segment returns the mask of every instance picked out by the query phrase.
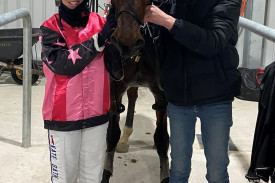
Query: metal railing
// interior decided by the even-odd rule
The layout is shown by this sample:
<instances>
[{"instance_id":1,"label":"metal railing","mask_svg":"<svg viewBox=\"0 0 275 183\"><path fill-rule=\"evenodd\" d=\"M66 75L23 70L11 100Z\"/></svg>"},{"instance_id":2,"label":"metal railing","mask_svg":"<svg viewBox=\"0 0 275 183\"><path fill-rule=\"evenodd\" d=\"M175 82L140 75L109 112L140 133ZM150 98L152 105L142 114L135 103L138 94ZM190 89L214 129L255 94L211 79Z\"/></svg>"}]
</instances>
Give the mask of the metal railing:
<instances>
[{"instance_id":1,"label":"metal railing","mask_svg":"<svg viewBox=\"0 0 275 183\"><path fill-rule=\"evenodd\" d=\"M244 28L265 38L273 42L275 42L275 29L273 29L269 27L265 26L261 24L250 20L242 17L240 17L239 22L239 26Z\"/></svg>"},{"instance_id":2,"label":"metal railing","mask_svg":"<svg viewBox=\"0 0 275 183\"><path fill-rule=\"evenodd\" d=\"M252 32L258 35L275 43L275 29L273 29L264 25L261 24L245 18L241 17L240 16L239 22L239 26ZM247 66L248 62L248 56L244 56L242 65L245 67ZM249 49L244 49L244 52L247 52L248 50ZM248 47L248 43L246 44L244 44L244 46Z\"/></svg>"},{"instance_id":3,"label":"metal railing","mask_svg":"<svg viewBox=\"0 0 275 183\"><path fill-rule=\"evenodd\" d=\"M19 9L0 15L0 27L7 24L22 18L23 20L23 116L22 137L22 147L26 147L26 148L31 146L31 89L32 69L31 65L32 55L32 26L31 17L28 11L24 8L20 9Z\"/></svg>"}]
</instances>

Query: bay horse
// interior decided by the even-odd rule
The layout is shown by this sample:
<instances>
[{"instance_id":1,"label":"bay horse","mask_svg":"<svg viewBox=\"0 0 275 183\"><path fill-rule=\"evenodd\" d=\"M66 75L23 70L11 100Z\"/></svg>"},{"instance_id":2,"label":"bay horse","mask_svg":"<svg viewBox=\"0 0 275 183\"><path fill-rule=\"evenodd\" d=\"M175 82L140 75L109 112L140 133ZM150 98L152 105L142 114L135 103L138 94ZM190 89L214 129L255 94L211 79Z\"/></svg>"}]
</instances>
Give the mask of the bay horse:
<instances>
[{"instance_id":1,"label":"bay horse","mask_svg":"<svg viewBox=\"0 0 275 183\"><path fill-rule=\"evenodd\" d=\"M128 140L133 130L133 122L135 105L138 95L138 87L148 87L155 98L155 104L151 105L156 112L156 129L154 135L154 144L157 150L160 162L160 183L169 183L169 162L168 158L169 138L167 130L167 116L166 111L167 103L163 91L159 89L156 77L156 56L153 41L152 33L157 32L156 27L150 30L150 29L141 28L146 7L150 0L112 0L112 3L115 7L116 11L117 27L111 37L111 41L113 45L120 53L120 55L126 58L123 64L124 76L122 80L118 81L110 79L111 87L111 102L110 111L123 111L122 107L122 97L127 91L128 101L128 106L125 126L123 130L124 133L119 142L121 131L119 126L120 114L118 113L112 115L110 119L107 134L107 147L102 183L109 183L110 178L113 173L113 164L115 149L120 152L127 152L129 147Z\"/></svg>"}]
</instances>

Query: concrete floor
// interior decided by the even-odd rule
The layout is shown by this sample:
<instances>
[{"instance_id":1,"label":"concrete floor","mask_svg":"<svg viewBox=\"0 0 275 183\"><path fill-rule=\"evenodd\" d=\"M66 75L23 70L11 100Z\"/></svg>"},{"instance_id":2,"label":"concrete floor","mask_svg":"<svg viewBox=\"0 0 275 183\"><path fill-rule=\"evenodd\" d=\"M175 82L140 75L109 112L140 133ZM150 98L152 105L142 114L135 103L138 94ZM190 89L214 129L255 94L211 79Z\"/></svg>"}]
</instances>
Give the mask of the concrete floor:
<instances>
[{"instance_id":1,"label":"concrete floor","mask_svg":"<svg viewBox=\"0 0 275 183\"><path fill-rule=\"evenodd\" d=\"M43 127L43 123L41 111L43 99L44 91L45 78L41 78L32 88L32 102L31 121L32 125L31 132L31 148L22 148L22 98L23 88L15 83L7 71L0 76L0 97L1 95L0 115L0 183L46 183L50 182L50 169L47 136L47 132ZM139 88L139 97L137 101L134 123L134 131L129 141L130 148L128 153L116 153L114 161L114 174L111 179L110 183L159 183L159 163L156 151L153 147L153 135L155 128L155 114L151 107L154 101L153 97L147 88ZM243 101L236 99L233 104L233 112L234 124L231 131L231 145L238 151L229 151L230 159L229 171L231 183L245 183L249 182L244 177L249 167L253 138L257 114L257 103L253 102ZM197 138L194 144L194 150L192 162L192 171L189 183L206 183L205 175L206 173L204 154ZM120 126L124 126L126 111L121 116ZM200 134L200 124L198 121L196 131L198 137ZM124 96L124 105L128 101Z\"/></svg>"}]
</instances>

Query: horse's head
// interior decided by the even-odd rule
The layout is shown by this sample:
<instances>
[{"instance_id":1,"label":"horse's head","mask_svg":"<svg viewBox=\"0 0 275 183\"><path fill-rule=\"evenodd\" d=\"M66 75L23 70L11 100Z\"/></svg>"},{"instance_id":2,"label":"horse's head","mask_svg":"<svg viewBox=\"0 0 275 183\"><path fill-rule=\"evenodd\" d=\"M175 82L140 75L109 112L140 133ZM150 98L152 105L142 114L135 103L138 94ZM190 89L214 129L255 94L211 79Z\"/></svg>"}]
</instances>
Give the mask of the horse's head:
<instances>
[{"instance_id":1,"label":"horse's head","mask_svg":"<svg viewBox=\"0 0 275 183\"><path fill-rule=\"evenodd\" d=\"M118 49L121 55L129 57L133 56L137 54L139 49L140 49L144 46L145 42L140 32L140 28L143 24L143 20L145 13L145 9L149 0L112 0L112 3L115 7L116 11L117 27L113 34L112 33L111 40L112 44Z\"/></svg>"}]
</instances>

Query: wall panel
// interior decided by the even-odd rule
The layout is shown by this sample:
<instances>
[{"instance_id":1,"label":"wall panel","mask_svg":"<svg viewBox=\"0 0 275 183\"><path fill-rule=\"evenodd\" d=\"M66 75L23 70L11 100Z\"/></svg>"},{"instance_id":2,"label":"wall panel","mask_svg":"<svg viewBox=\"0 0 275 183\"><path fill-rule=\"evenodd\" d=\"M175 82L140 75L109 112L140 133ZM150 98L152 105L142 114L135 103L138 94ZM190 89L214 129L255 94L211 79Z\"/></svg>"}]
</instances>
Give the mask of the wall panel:
<instances>
[{"instance_id":1,"label":"wall panel","mask_svg":"<svg viewBox=\"0 0 275 183\"><path fill-rule=\"evenodd\" d=\"M48 18L56 12L57 12L57 9L54 4L54 0L0 0L0 14L5 13L21 8L25 8L29 11L32 18L32 21L33 27L40 27L41 24ZM0 28L13 28L22 27L22 20L17 21Z\"/></svg>"}]
</instances>

